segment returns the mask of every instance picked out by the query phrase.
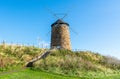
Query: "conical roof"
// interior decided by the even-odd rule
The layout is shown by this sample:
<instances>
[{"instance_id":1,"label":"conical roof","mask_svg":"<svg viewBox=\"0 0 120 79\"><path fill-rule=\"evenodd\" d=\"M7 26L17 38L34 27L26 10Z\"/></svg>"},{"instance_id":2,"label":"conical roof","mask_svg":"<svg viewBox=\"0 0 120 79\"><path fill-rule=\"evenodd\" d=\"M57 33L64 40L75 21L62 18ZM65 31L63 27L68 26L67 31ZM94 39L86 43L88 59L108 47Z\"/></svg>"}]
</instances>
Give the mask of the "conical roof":
<instances>
[{"instance_id":1,"label":"conical roof","mask_svg":"<svg viewBox=\"0 0 120 79\"><path fill-rule=\"evenodd\" d=\"M69 24L60 19L59 18L56 22L51 25L52 26L53 26L57 24L67 24L65 25L69 26Z\"/></svg>"}]
</instances>

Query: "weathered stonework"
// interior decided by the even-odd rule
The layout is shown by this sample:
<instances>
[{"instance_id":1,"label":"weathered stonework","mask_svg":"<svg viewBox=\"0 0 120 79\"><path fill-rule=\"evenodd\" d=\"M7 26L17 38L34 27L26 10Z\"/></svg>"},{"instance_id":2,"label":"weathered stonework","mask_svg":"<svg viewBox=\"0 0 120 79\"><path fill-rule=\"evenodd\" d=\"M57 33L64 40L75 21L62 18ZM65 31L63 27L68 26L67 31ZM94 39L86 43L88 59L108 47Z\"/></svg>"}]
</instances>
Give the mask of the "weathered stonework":
<instances>
[{"instance_id":1,"label":"weathered stonework","mask_svg":"<svg viewBox=\"0 0 120 79\"><path fill-rule=\"evenodd\" d=\"M51 37L51 49L57 48L60 49L64 49L71 50L70 36L69 31L69 24L64 22L63 21L59 19L60 20L58 20L50 26L52 26L52 30L51 34L52 32Z\"/></svg>"}]
</instances>

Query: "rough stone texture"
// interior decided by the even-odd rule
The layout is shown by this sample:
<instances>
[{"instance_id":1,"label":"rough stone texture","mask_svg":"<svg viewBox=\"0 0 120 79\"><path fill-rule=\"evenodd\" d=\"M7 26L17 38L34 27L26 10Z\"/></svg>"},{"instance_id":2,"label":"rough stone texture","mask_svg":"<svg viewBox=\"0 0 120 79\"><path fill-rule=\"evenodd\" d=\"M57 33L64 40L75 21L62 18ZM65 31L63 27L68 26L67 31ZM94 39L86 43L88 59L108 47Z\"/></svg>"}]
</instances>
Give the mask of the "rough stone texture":
<instances>
[{"instance_id":1,"label":"rough stone texture","mask_svg":"<svg viewBox=\"0 0 120 79\"><path fill-rule=\"evenodd\" d=\"M52 23L52 28L51 41L51 49L57 48L60 49L64 49L71 50L70 36L69 31L69 26L67 25L70 25L66 23L61 20L57 20L53 25Z\"/></svg>"}]
</instances>

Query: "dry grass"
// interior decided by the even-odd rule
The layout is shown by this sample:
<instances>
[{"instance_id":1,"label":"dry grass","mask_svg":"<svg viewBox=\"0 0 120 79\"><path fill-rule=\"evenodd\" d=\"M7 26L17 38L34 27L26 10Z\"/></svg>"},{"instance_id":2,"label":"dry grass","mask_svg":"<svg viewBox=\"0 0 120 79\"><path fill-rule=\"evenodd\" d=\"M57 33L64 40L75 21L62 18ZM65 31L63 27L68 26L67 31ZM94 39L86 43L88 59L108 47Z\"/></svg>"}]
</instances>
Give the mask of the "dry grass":
<instances>
[{"instance_id":1,"label":"dry grass","mask_svg":"<svg viewBox=\"0 0 120 79\"><path fill-rule=\"evenodd\" d=\"M11 69L16 67L17 69L17 66L22 66L27 62L33 58L39 55L40 53L41 55L42 49L37 48L32 46L27 46L13 45L1 44L0 47L0 71L3 71Z\"/></svg>"},{"instance_id":2,"label":"dry grass","mask_svg":"<svg viewBox=\"0 0 120 79\"><path fill-rule=\"evenodd\" d=\"M65 75L69 75L73 76L74 75L78 76L83 75L83 72L95 72L99 72L105 75L107 75L104 73L110 74L114 74L115 71L114 68L109 67L105 65L106 63L103 65L101 61L101 60L105 60L104 57L105 56L99 55L101 54L91 52L89 51L85 51L75 52L64 50L56 50L58 51L53 51L47 58L39 61L34 64L34 67L37 69L44 70L50 72L57 73ZM117 68L117 70L120 70L120 68ZM120 66L120 64L117 65ZM97 76L98 73L96 73Z\"/></svg>"},{"instance_id":3,"label":"dry grass","mask_svg":"<svg viewBox=\"0 0 120 79\"><path fill-rule=\"evenodd\" d=\"M104 56L100 55L100 54L89 51L84 51L74 52L66 50L57 50L55 51L51 51L50 56L49 54L47 58L37 61L34 65L34 67L35 69L49 72L54 73L65 75L76 76L91 76L99 75L99 76L103 75L105 76L106 74L109 75L120 72L120 60L117 59L112 57ZM23 66L27 62L33 58L34 58L42 53L43 49L40 49L36 47L30 46L25 46L13 45L1 44L0 47L0 71L10 70L11 69L15 69Z\"/></svg>"}]
</instances>

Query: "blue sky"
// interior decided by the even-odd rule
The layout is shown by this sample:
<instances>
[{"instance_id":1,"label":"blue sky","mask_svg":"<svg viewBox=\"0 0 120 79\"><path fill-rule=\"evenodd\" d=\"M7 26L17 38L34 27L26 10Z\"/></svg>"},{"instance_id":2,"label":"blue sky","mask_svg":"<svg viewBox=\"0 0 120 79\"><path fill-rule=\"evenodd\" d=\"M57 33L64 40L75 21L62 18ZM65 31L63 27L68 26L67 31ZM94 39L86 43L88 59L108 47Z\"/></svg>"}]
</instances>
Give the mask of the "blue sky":
<instances>
[{"instance_id":1,"label":"blue sky","mask_svg":"<svg viewBox=\"0 0 120 79\"><path fill-rule=\"evenodd\" d=\"M120 0L0 0L0 43L4 40L8 43L14 42L12 43L27 44L33 44L38 45L38 38L40 38L40 43L49 44L50 42L50 35L51 27L50 25L57 20L47 9L47 8L51 9L54 13L67 13L68 11L68 16L63 20L69 23L71 28L75 30L78 34L79 35L74 34L70 28L70 30L72 47L74 49L84 50L88 50L101 53L101 54L114 56L118 58L120 58L120 8ZM59 17L63 17L61 16L59 15Z\"/></svg>"}]
</instances>

